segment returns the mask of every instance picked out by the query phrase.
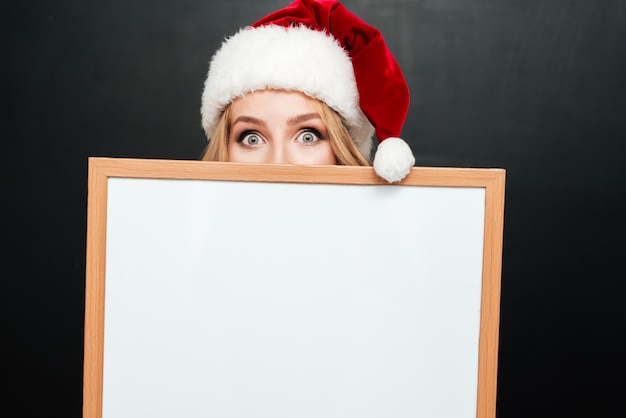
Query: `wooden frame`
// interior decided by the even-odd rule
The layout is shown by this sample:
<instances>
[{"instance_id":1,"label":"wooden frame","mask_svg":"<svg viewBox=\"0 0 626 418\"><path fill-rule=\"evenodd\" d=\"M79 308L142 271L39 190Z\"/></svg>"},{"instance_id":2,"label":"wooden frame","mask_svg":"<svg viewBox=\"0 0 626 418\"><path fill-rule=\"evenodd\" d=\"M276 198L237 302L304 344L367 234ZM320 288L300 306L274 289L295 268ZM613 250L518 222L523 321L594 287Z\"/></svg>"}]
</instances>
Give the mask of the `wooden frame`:
<instances>
[{"instance_id":1,"label":"wooden frame","mask_svg":"<svg viewBox=\"0 0 626 418\"><path fill-rule=\"evenodd\" d=\"M149 160L102 158L89 158L89 165L85 324L83 417L88 418L102 418L103 400L102 396L104 333L104 318L107 212L107 190L109 178L132 178L195 180L222 180L244 182L312 183L360 185L386 185L374 174L373 169L361 167L252 165L187 161ZM482 296L480 304L480 331L478 353L478 385L476 417L485 418L495 418L500 298L500 287L504 214L504 196L505 170L498 169L423 168L414 167L406 180L388 187L423 186L430 187L485 188L485 202L484 243L482 265Z\"/></svg>"}]
</instances>

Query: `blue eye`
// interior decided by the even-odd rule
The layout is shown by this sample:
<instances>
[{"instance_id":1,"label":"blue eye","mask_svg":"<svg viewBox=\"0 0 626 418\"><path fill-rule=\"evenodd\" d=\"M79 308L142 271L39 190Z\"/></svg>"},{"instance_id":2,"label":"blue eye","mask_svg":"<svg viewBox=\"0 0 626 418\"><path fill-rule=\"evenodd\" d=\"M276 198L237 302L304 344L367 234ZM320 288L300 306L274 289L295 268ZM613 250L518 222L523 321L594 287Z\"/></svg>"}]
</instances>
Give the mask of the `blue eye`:
<instances>
[{"instance_id":1,"label":"blue eye","mask_svg":"<svg viewBox=\"0 0 626 418\"><path fill-rule=\"evenodd\" d=\"M241 142L245 145L250 146L255 146L260 145L264 143L264 141L258 134L254 133L246 133L248 134L244 134L240 137L239 142Z\"/></svg>"},{"instance_id":2,"label":"blue eye","mask_svg":"<svg viewBox=\"0 0 626 418\"><path fill-rule=\"evenodd\" d=\"M304 144L310 144L314 143L320 139L321 139L321 135L320 135L316 132L311 130L307 130L299 134L297 138L297 141Z\"/></svg>"}]
</instances>

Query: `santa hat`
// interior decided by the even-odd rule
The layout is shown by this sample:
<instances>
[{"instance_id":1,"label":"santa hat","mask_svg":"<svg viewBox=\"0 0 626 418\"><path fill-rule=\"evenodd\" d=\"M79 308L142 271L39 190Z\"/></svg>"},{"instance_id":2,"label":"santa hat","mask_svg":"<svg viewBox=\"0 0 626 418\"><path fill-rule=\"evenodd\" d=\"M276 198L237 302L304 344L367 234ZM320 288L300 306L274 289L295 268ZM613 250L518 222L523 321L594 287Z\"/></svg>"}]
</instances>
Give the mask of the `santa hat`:
<instances>
[{"instance_id":1,"label":"santa hat","mask_svg":"<svg viewBox=\"0 0 626 418\"><path fill-rule=\"evenodd\" d=\"M364 22L335 0L296 0L288 6L273 13L245 28L226 40L212 58L202 97L202 124L209 140L214 134L217 122L221 113L233 100L255 90L274 89L297 91L324 102L342 116L358 149L368 161L372 151L374 132L379 142L373 164L376 174L390 182L399 181L407 175L415 160L407 143L399 138L408 111L409 101L409 90L401 69L386 45L380 31Z\"/></svg>"}]
</instances>

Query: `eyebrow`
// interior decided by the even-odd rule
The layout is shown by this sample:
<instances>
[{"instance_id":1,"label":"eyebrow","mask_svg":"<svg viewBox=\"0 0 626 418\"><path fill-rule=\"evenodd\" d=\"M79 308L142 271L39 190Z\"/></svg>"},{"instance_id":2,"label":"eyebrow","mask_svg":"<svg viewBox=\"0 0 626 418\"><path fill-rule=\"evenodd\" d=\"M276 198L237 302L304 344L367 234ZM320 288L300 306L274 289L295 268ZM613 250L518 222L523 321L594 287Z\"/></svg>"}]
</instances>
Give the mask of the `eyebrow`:
<instances>
[{"instance_id":1,"label":"eyebrow","mask_svg":"<svg viewBox=\"0 0 626 418\"><path fill-rule=\"evenodd\" d=\"M255 124L260 126L265 127L267 126L266 122L260 119L254 117L242 115L238 117L233 121L232 125L234 125L238 123L239 122L245 122Z\"/></svg>"},{"instance_id":2,"label":"eyebrow","mask_svg":"<svg viewBox=\"0 0 626 418\"><path fill-rule=\"evenodd\" d=\"M295 125L314 119L321 119L318 113L306 113L308 114L303 114L292 117L287 120L287 124L291 126ZM238 117L233 121L232 125L242 122L250 123L265 127L267 126L266 122L260 119L250 116L243 115Z\"/></svg>"},{"instance_id":3,"label":"eyebrow","mask_svg":"<svg viewBox=\"0 0 626 418\"><path fill-rule=\"evenodd\" d=\"M303 114L292 117L287 120L287 124L290 125L296 125L307 121L313 119L321 119L320 115L316 113L306 113L308 114Z\"/></svg>"}]
</instances>

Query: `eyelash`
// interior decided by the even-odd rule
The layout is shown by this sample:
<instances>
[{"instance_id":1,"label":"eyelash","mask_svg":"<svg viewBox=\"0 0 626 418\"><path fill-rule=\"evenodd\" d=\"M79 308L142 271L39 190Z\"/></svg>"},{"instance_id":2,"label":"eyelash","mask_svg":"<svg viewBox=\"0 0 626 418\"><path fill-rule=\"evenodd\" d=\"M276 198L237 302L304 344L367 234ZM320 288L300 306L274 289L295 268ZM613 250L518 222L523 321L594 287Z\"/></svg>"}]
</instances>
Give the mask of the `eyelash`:
<instances>
[{"instance_id":1,"label":"eyelash","mask_svg":"<svg viewBox=\"0 0 626 418\"><path fill-rule=\"evenodd\" d=\"M313 134L319 138L319 140L324 140L326 139L317 129L313 128L303 128L298 135L303 134L301 133L309 132ZM240 143L242 142L245 137L251 134L259 135L257 136L261 137L261 136L257 131L251 130L246 130L241 133L238 137L236 141Z\"/></svg>"},{"instance_id":2,"label":"eyelash","mask_svg":"<svg viewBox=\"0 0 626 418\"><path fill-rule=\"evenodd\" d=\"M242 142L245 137L251 134L254 134L260 137L262 136L256 131L252 130L245 130L247 131L243 131L238 137L236 141L238 142Z\"/></svg>"},{"instance_id":3,"label":"eyelash","mask_svg":"<svg viewBox=\"0 0 626 418\"><path fill-rule=\"evenodd\" d=\"M308 132L313 134L321 140L327 139L316 129L312 128L306 128L301 131L301 133L303 133Z\"/></svg>"}]
</instances>

